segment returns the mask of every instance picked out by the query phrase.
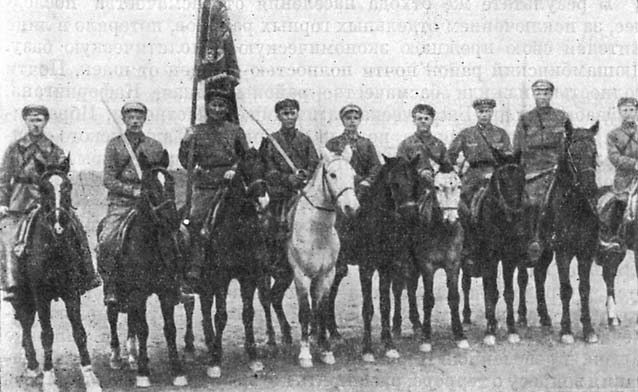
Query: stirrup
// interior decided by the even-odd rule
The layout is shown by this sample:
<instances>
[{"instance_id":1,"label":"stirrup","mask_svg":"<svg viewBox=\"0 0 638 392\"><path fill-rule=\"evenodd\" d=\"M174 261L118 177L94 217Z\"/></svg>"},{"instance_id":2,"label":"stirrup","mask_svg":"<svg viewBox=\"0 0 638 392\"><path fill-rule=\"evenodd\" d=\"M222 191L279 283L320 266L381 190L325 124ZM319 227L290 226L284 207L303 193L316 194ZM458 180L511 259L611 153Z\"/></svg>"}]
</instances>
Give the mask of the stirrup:
<instances>
[{"instance_id":1,"label":"stirrup","mask_svg":"<svg viewBox=\"0 0 638 392\"><path fill-rule=\"evenodd\" d=\"M26 243L24 242L19 242L14 245L13 250L14 255L19 258L23 256L25 252L26 247Z\"/></svg>"}]
</instances>

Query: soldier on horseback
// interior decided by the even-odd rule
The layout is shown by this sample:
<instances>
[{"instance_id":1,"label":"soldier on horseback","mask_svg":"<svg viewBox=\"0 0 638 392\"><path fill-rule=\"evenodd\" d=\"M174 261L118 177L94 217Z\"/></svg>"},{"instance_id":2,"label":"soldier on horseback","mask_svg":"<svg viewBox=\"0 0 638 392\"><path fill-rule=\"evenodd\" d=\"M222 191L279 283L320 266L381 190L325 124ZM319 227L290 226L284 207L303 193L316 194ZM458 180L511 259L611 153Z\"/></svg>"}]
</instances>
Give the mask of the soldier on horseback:
<instances>
[{"instance_id":1,"label":"soldier on horseback","mask_svg":"<svg viewBox=\"0 0 638 392\"><path fill-rule=\"evenodd\" d=\"M147 157L150 163L159 163L165 150L160 142L146 135L142 130L147 117L147 107L141 102L130 102L123 105L121 109L122 119L126 127L125 133L110 140L106 148L104 162L103 184L108 190L107 198L108 204L107 214L99 224L97 233L98 241L98 267L104 282L104 300L106 305L118 303L116 288L115 276L121 245L119 241L119 234L123 229L129 215L135 209L138 202L142 196L141 179L136 167L137 163L131 157L123 138L125 137L137 158L142 153Z\"/></svg>"},{"instance_id":2,"label":"soldier on horseback","mask_svg":"<svg viewBox=\"0 0 638 392\"><path fill-rule=\"evenodd\" d=\"M192 205L190 210L188 225L192 243L192 250L191 263L186 277L189 282L195 283L200 280L202 267L205 259L205 240L201 232L203 225L222 195L225 184L235 176L237 162L240 158L236 155L235 143L239 142L245 150L249 150L244 130L237 124L229 121L229 100L231 96L231 91L226 81L221 80L217 83L207 83L205 96L207 121L196 125L192 128L188 128L179 148L179 159L182 166L188 169L191 144L194 171Z\"/></svg>"},{"instance_id":3,"label":"soldier on horseback","mask_svg":"<svg viewBox=\"0 0 638 392\"><path fill-rule=\"evenodd\" d=\"M40 196L40 191L37 184L40 174L36 169L36 159L46 166L60 164L65 158L63 150L54 143L43 133L49 119L49 110L43 105L28 105L23 108L22 115L28 130L27 134L11 144L4 154L0 171L0 219L8 214L19 215L14 224L4 223L2 231L8 230L16 241L12 244L4 244L12 249L6 249L4 253L6 273L2 282L2 289L8 291L4 300L11 301L16 299L15 294L21 284L20 266L23 250L27 244L27 230L21 228L30 212L36 207ZM79 220L74 214L70 212L75 235L81 258L81 267L84 278L83 285L79 288L82 293L99 286L101 282L94 268L86 234Z\"/></svg>"},{"instance_id":4,"label":"soldier on horseback","mask_svg":"<svg viewBox=\"0 0 638 392\"><path fill-rule=\"evenodd\" d=\"M558 159L563 153L564 149L566 124L570 121L566 112L549 106L553 96L554 86L549 80L536 80L531 87L535 101L536 107L530 111L521 115L518 121L514 136L514 153L522 151L522 162L528 178L526 189L527 194L526 207L527 215L530 219L532 239L528 247L529 262L533 265L540 257L544 250L548 249L552 231L547 222L551 221L547 215L546 206Z\"/></svg>"},{"instance_id":5,"label":"soldier on horseback","mask_svg":"<svg viewBox=\"0 0 638 392\"><path fill-rule=\"evenodd\" d=\"M463 184L461 196L467 208L463 219L465 236L463 252L466 266L473 267L476 258L474 246L474 238L475 234L471 224L471 208L474 196L480 189L485 187L496 163L493 149L505 153L511 152L511 145L509 137L505 130L492 124L491 121L496 103L494 99L483 98L474 100L473 104L477 117L477 124L471 127L463 129L452 142L448 150L448 155L451 162L456 163L461 152L465 158L465 162L469 165L462 178Z\"/></svg>"},{"instance_id":6,"label":"soldier on horseback","mask_svg":"<svg viewBox=\"0 0 638 392\"><path fill-rule=\"evenodd\" d=\"M319 160L317 152L311 138L296 128L300 107L298 101L294 99L285 99L276 103L275 112L281 124L281 129L271 135L287 155L297 169L296 174L269 139L264 148L264 155L267 167L266 177L269 185L271 201L271 210L279 223L277 237L285 236L288 232L286 220L287 207L292 198L296 195L298 190L304 187L305 183L317 167Z\"/></svg>"},{"instance_id":7,"label":"soldier on horseback","mask_svg":"<svg viewBox=\"0 0 638 392\"><path fill-rule=\"evenodd\" d=\"M624 254L626 245L621 232L623 225L623 218L629 197L635 190L638 172L638 128L636 122L638 107L638 99L631 97L624 97L619 99L617 106L622 122L621 126L609 132L607 139L608 158L615 168L615 174L612 192L606 199L601 209L601 233L600 246L601 250L613 250Z\"/></svg>"}]
</instances>

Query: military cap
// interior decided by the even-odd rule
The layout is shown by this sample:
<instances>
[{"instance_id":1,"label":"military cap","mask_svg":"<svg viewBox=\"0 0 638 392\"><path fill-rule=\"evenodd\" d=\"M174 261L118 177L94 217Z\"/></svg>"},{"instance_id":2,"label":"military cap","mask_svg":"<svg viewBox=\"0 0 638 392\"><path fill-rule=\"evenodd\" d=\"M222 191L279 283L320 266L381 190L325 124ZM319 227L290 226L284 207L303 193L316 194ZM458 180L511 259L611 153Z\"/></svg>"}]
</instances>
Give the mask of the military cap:
<instances>
[{"instance_id":1,"label":"military cap","mask_svg":"<svg viewBox=\"0 0 638 392\"><path fill-rule=\"evenodd\" d=\"M47 107L43 105L33 104L29 104L31 105L26 105L22 110L22 118L25 119L29 114L43 115L47 121L49 119L50 115Z\"/></svg>"},{"instance_id":2,"label":"military cap","mask_svg":"<svg viewBox=\"0 0 638 392\"><path fill-rule=\"evenodd\" d=\"M491 108L491 109L495 108L496 104L495 100L490 98L480 98L475 100L474 100L472 105L474 109L485 108Z\"/></svg>"},{"instance_id":3,"label":"military cap","mask_svg":"<svg viewBox=\"0 0 638 392\"><path fill-rule=\"evenodd\" d=\"M622 97L618 100L617 107L625 106L626 105L630 105L638 108L638 101L636 98L632 97Z\"/></svg>"},{"instance_id":4,"label":"military cap","mask_svg":"<svg viewBox=\"0 0 638 392\"><path fill-rule=\"evenodd\" d=\"M435 109L431 106L427 104L418 104L413 107L411 114L413 118L417 112L424 112L434 118L436 113Z\"/></svg>"},{"instance_id":5,"label":"military cap","mask_svg":"<svg viewBox=\"0 0 638 392\"><path fill-rule=\"evenodd\" d=\"M540 80L536 80L531 86L532 91L536 90L549 90L553 92L555 88L553 84L549 81L544 79L538 79Z\"/></svg>"},{"instance_id":6,"label":"military cap","mask_svg":"<svg viewBox=\"0 0 638 392\"><path fill-rule=\"evenodd\" d=\"M297 110L301 109L300 108L298 101L294 99L287 98L282 100L281 100L275 104L275 113L279 113L282 109L287 108L293 108Z\"/></svg>"},{"instance_id":7,"label":"military cap","mask_svg":"<svg viewBox=\"0 0 638 392\"><path fill-rule=\"evenodd\" d=\"M362 115L362 109L357 105L353 104L349 104L344 106L344 107L340 109L339 114L340 118L343 118L344 115L349 112L357 112L361 117Z\"/></svg>"},{"instance_id":8,"label":"military cap","mask_svg":"<svg viewBox=\"0 0 638 392\"><path fill-rule=\"evenodd\" d=\"M228 104L232 95L232 88L238 84L237 79L226 74L222 73L214 76L208 79L205 84L205 102L208 103L214 100L220 100Z\"/></svg>"},{"instance_id":9,"label":"military cap","mask_svg":"<svg viewBox=\"0 0 638 392\"><path fill-rule=\"evenodd\" d=\"M140 102L136 102L132 101L133 102L128 102L123 105L121 109L121 113L123 117L125 113L132 111L136 111L141 112L145 115L147 114L147 108L144 104Z\"/></svg>"}]
</instances>

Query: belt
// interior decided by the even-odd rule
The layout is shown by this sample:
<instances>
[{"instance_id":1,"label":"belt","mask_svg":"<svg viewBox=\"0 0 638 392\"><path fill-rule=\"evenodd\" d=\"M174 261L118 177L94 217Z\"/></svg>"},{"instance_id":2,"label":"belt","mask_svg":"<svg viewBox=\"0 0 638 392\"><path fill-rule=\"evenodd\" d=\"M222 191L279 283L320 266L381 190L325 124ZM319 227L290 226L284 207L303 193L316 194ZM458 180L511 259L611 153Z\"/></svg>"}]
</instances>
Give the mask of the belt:
<instances>
[{"instance_id":1,"label":"belt","mask_svg":"<svg viewBox=\"0 0 638 392\"><path fill-rule=\"evenodd\" d=\"M473 169L490 168L494 167L494 162L492 161L477 161L475 162L471 162L469 165L469 167Z\"/></svg>"},{"instance_id":2,"label":"belt","mask_svg":"<svg viewBox=\"0 0 638 392\"><path fill-rule=\"evenodd\" d=\"M25 184L37 184L37 181L29 177L23 177L17 176L19 177L14 177L13 181L16 183Z\"/></svg>"}]
</instances>

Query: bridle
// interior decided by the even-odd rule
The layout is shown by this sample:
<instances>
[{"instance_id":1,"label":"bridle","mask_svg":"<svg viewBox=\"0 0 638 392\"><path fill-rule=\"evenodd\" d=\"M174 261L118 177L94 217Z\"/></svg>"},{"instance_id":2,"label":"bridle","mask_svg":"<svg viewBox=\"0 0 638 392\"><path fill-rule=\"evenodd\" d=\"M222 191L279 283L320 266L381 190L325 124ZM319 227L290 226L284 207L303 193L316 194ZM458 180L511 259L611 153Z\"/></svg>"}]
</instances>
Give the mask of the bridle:
<instances>
[{"instance_id":1,"label":"bridle","mask_svg":"<svg viewBox=\"0 0 638 392\"><path fill-rule=\"evenodd\" d=\"M168 206L175 205L175 197L168 197L158 204L154 204L147 192L143 192L142 197L149 207L149 212L154 222L160 222L161 220L158 213L160 211ZM166 177L170 176L168 172L161 168L156 168L151 170L151 172L161 171Z\"/></svg>"},{"instance_id":2,"label":"bridle","mask_svg":"<svg viewBox=\"0 0 638 392\"><path fill-rule=\"evenodd\" d=\"M322 190L324 194L328 194L330 197L330 201L332 206L336 205L338 200L346 191L351 190L354 192L354 187L349 186L342 189L335 195L332 191L328 184L328 181L326 177L327 168L333 163L337 161L345 161L345 159L341 157L338 157L334 159L323 163L321 168L322 172L321 174L322 178ZM312 207L321 211L328 212L334 212L336 211L334 207L327 207L318 205L311 201L306 193L302 188L301 194Z\"/></svg>"},{"instance_id":3,"label":"bridle","mask_svg":"<svg viewBox=\"0 0 638 392\"><path fill-rule=\"evenodd\" d=\"M570 148L572 146L577 142L584 142L590 145L590 141L582 137L574 140L565 147L565 160L567 164L567 168L571 178L572 186L568 189L572 193L579 193L586 201L592 213L597 214L597 208L587 196L583 189L584 187L577 173L585 173L591 171L595 174L596 170L595 167L588 167L579 171L574 162L573 155Z\"/></svg>"},{"instance_id":4,"label":"bridle","mask_svg":"<svg viewBox=\"0 0 638 392\"><path fill-rule=\"evenodd\" d=\"M505 213L507 221L510 222L512 221L513 217L521 213L525 209L522 203L519 207L512 206L508 203L504 196L499 178L494 174L501 169L512 168L520 168L520 166L512 163L509 163L504 165L497 167L494 171L493 175L495 186L496 197L494 198L497 202L499 207L502 208Z\"/></svg>"}]
</instances>

